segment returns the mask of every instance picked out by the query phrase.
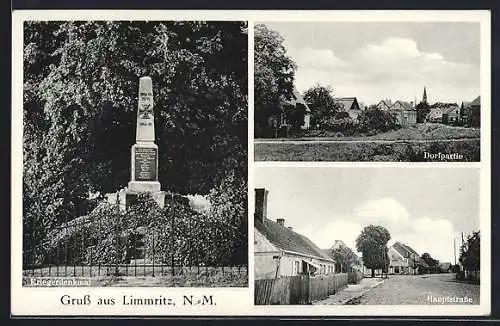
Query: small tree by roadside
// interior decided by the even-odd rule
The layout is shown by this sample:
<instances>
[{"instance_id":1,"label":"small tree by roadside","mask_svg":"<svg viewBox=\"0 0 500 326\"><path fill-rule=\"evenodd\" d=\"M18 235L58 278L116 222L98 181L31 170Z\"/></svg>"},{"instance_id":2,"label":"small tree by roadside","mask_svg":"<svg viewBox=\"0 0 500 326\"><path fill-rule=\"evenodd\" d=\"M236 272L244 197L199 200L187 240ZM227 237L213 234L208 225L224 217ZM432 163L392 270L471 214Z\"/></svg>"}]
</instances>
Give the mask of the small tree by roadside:
<instances>
[{"instance_id":1,"label":"small tree by roadside","mask_svg":"<svg viewBox=\"0 0 500 326\"><path fill-rule=\"evenodd\" d=\"M308 104L311 109L311 125L317 126L321 129L328 127L328 121L332 118L339 112L340 106L335 100L333 96L333 88L328 85L325 86L317 84L305 91L303 98Z\"/></svg>"},{"instance_id":2,"label":"small tree by roadside","mask_svg":"<svg viewBox=\"0 0 500 326\"><path fill-rule=\"evenodd\" d=\"M381 110L375 106L372 105L367 109L361 112L358 118L359 123L358 126L358 130L360 133L364 133L368 135L374 135L381 132L385 132L401 128L397 121L395 117L388 112Z\"/></svg>"},{"instance_id":3,"label":"small tree by roadside","mask_svg":"<svg viewBox=\"0 0 500 326\"><path fill-rule=\"evenodd\" d=\"M461 245L459 260L463 267L465 272L463 276L472 281L479 281L477 274L480 269L480 232L474 232L468 236L466 241Z\"/></svg>"},{"instance_id":4,"label":"small tree by roadside","mask_svg":"<svg viewBox=\"0 0 500 326\"><path fill-rule=\"evenodd\" d=\"M430 106L425 102L420 102L416 107L416 115L417 113L416 122L419 123L424 123L426 118L426 117L430 111Z\"/></svg>"},{"instance_id":5,"label":"small tree by roadside","mask_svg":"<svg viewBox=\"0 0 500 326\"><path fill-rule=\"evenodd\" d=\"M440 271L439 264L439 260L434 259L429 253L423 253L421 257L423 261L428 265L426 266L422 266L422 273L428 273L430 274L435 273L439 273Z\"/></svg>"},{"instance_id":6,"label":"small tree by roadside","mask_svg":"<svg viewBox=\"0 0 500 326\"><path fill-rule=\"evenodd\" d=\"M347 272L352 271L354 265L358 263L359 261L358 257L356 255L351 248L350 248L346 246L340 246L340 247L333 249L332 250L332 254L333 258L340 268L340 272Z\"/></svg>"},{"instance_id":7,"label":"small tree by roadside","mask_svg":"<svg viewBox=\"0 0 500 326\"><path fill-rule=\"evenodd\" d=\"M375 277L375 269L381 269L382 271L387 273L389 262L387 243L391 237L389 231L382 226L369 225L364 228L356 240L356 249L360 252L362 252L363 258L363 262L366 267L371 269L371 277Z\"/></svg>"}]
</instances>

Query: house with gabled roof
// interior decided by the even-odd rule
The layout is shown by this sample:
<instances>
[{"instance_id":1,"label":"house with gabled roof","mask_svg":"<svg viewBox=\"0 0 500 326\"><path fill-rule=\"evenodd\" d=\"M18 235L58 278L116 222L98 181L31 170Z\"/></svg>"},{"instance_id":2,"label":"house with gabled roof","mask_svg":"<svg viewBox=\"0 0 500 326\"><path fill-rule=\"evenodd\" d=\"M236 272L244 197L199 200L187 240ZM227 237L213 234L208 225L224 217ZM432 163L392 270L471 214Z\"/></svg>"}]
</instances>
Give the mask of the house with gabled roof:
<instances>
[{"instance_id":1,"label":"house with gabled roof","mask_svg":"<svg viewBox=\"0 0 500 326\"><path fill-rule=\"evenodd\" d=\"M389 268L389 274L417 274L420 268L427 266L425 262L415 250L409 246L405 244L398 241L389 247L388 253L390 261Z\"/></svg>"},{"instance_id":2,"label":"house with gabled roof","mask_svg":"<svg viewBox=\"0 0 500 326\"><path fill-rule=\"evenodd\" d=\"M292 98L287 100L283 100L281 104L283 107L288 105L293 107L298 108L298 106L303 106L305 111L304 116L304 123L301 127L301 129L309 129L310 127L310 123L311 111L307 103L299 92L294 86L293 90L293 94ZM287 125L286 116L283 111L281 121L281 125Z\"/></svg>"},{"instance_id":3,"label":"house with gabled roof","mask_svg":"<svg viewBox=\"0 0 500 326\"><path fill-rule=\"evenodd\" d=\"M460 109L457 103L444 103L438 102L430 105L430 111L426 117L426 121L431 122L437 123L452 124L458 123L461 119L460 114Z\"/></svg>"},{"instance_id":4,"label":"house with gabled roof","mask_svg":"<svg viewBox=\"0 0 500 326\"><path fill-rule=\"evenodd\" d=\"M438 267L439 267L440 272L445 273L453 272L452 271L452 264L449 262L441 262Z\"/></svg>"},{"instance_id":5,"label":"house with gabled roof","mask_svg":"<svg viewBox=\"0 0 500 326\"><path fill-rule=\"evenodd\" d=\"M480 125L480 112L481 104L480 95L473 100L474 101L468 102L463 102L461 107L462 115L461 117L464 124L467 125L474 127L479 127Z\"/></svg>"},{"instance_id":6,"label":"house with gabled roof","mask_svg":"<svg viewBox=\"0 0 500 326\"><path fill-rule=\"evenodd\" d=\"M392 101L388 99L384 100L382 100L375 106L379 109L385 111L389 111L392 106Z\"/></svg>"},{"instance_id":7,"label":"house with gabled roof","mask_svg":"<svg viewBox=\"0 0 500 326\"><path fill-rule=\"evenodd\" d=\"M348 114L351 119L357 119L360 113L361 113L361 109L358 102L356 97L343 97L341 98L334 98L334 101L338 104L339 108L339 113L344 112Z\"/></svg>"},{"instance_id":8,"label":"house with gabled roof","mask_svg":"<svg viewBox=\"0 0 500 326\"><path fill-rule=\"evenodd\" d=\"M268 190L263 188L255 189L254 239L254 261L255 279L270 279L288 276L305 275L327 275L335 273L335 262L307 237L294 231L292 227L285 226L285 219L279 218L274 221L267 217L267 204Z\"/></svg>"},{"instance_id":9,"label":"house with gabled roof","mask_svg":"<svg viewBox=\"0 0 500 326\"><path fill-rule=\"evenodd\" d=\"M391 100L386 99L379 102L376 106L378 109L389 112L392 116L396 118L397 122L402 126L407 126L411 124L416 124L416 110L413 102L409 102L398 100L393 103Z\"/></svg>"}]
</instances>

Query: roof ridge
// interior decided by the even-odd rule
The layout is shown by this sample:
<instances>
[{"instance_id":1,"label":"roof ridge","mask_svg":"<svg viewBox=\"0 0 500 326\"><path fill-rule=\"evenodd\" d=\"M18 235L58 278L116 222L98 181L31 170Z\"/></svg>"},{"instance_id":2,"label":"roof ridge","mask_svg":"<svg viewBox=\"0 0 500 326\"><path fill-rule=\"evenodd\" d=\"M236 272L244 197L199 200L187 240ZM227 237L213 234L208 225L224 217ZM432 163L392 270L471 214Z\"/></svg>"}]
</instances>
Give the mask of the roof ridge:
<instances>
[{"instance_id":1,"label":"roof ridge","mask_svg":"<svg viewBox=\"0 0 500 326\"><path fill-rule=\"evenodd\" d=\"M315 257L324 260L332 260L329 256L324 253L315 243L306 236L288 228L277 223L266 217L263 222L256 220L255 228L261 233L276 247L284 251L288 251Z\"/></svg>"}]
</instances>

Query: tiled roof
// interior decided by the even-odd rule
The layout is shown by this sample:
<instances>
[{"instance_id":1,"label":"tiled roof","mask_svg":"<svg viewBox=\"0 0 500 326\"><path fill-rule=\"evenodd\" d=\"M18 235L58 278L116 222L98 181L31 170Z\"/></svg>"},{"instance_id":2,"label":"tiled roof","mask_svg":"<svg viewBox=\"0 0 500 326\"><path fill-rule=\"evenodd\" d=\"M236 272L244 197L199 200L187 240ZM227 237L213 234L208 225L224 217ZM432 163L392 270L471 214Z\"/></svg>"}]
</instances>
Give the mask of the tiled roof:
<instances>
[{"instance_id":1,"label":"tiled roof","mask_svg":"<svg viewBox=\"0 0 500 326\"><path fill-rule=\"evenodd\" d=\"M335 240L334 244L332 245L331 249L341 247L347 247L345 243L343 242L345 241L339 240Z\"/></svg>"},{"instance_id":2,"label":"tiled roof","mask_svg":"<svg viewBox=\"0 0 500 326\"><path fill-rule=\"evenodd\" d=\"M404 257L407 258L414 260L423 265L427 265L425 262L415 250L409 246L405 244L399 242L395 242L392 246L394 249Z\"/></svg>"},{"instance_id":3,"label":"tiled roof","mask_svg":"<svg viewBox=\"0 0 500 326\"><path fill-rule=\"evenodd\" d=\"M377 105L380 109L387 110L400 110L400 109L395 107L399 104L399 106L406 110L415 110L412 103L404 101L398 100L393 103L389 100L381 100Z\"/></svg>"},{"instance_id":4,"label":"tiled roof","mask_svg":"<svg viewBox=\"0 0 500 326\"><path fill-rule=\"evenodd\" d=\"M456 105L448 107L448 108L443 109L443 113L445 113L446 114L456 110L459 110L460 109L457 103Z\"/></svg>"},{"instance_id":5,"label":"tiled roof","mask_svg":"<svg viewBox=\"0 0 500 326\"><path fill-rule=\"evenodd\" d=\"M427 119L440 118L442 117L443 112L443 108L437 107L436 108L432 108L428 114L427 115Z\"/></svg>"},{"instance_id":6,"label":"tiled roof","mask_svg":"<svg viewBox=\"0 0 500 326\"><path fill-rule=\"evenodd\" d=\"M276 247L284 251L290 251L324 260L332 261L333 260L308 238L286 227L282 226L277 223L265 218L263 222L259 220L255 219L255 228L269 240Z\"/></svg>"},{"instance_id":7,"label":"tiled roof","mask_svg":"<svg viewBox=\"0 0 500 326\"><path fill-rule=\"evenodd\" d=\"M376 106L381 109L390 109L390 108L392 105L392 103L389 103L389 102L385 100L381 100Z\"/></svg>"},{"instance_id":8,"label":"tiled roof","mask_svg":"<svg viewBox=\"0 0 500 326\"><path fill-rule=\"evenodd\" d=\"M346 111L351 109L353 105L356 100L356 97L346 97L342 98L335 98L334 100L339 104L340 104L342 110L346 110Z\"/></svg>"},{"instance_id":9,"label":"tiled roof","mask_svg":"<svg viewBox=\"0 0 500 326\"><path fill-rule=\"evenodd\" d=\"M406 110L412 110L414 109L412 103L404 101L401 101L399 100L395 102L393 106L397 104L395 103L400 103L401 106Z\"/></svg>"},{"instance_id":10,"label":"tiled roof","mask_svg":"<svg viewBox=\"0 0 500 326\"><path fill-rule=\"evenodd\" d=\"M481 102L480 101L480 96L479 96L473 100L470 104L470 106L480 106Z\"/></svg>"},{"instance_id":11,"label":"tiled roof","mask_svg":"<svg viewBox=\"0 0 500 326\"><path fill-rule=\"evenodd\" d=\"M310 107L309 109L308 105L295 87L293 89L293 97L289 100L284 101L284 103L295 106L298 104L301 104L305 106L306 108L306 112L310 112Z\"/></svg>"},{"instance_id":12,"label":"tiled roof","mask_svg":"<svg viewBox=\"0 0 500 326\"><path fill-rule=\"evenodd\" d=\"M322 252L324 252L322 253L326 255L332 259L333 259L332 250L333 249L321 249Z\"/></svg>"}]
</instances>

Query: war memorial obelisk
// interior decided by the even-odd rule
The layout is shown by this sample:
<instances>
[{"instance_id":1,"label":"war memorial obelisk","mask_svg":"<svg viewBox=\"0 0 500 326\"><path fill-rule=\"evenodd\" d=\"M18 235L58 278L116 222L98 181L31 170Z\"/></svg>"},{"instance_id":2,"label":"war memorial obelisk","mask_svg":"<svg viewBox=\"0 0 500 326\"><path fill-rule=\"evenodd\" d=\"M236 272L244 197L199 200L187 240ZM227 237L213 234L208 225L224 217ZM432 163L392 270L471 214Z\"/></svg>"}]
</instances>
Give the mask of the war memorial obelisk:
<instances>
[{"instance_id":1,"label":"war memorial obelisk","mask_svg":"<svg viewBox=\"0 0 500 326\"><path fill-rule=\"evenodd\" d=\"M154 112L153 109L153 94L152 79L149 77L140 77L139 84L138 103L136 133L136 142L131 148L131 176L127 188L121 190L117 193L107 195L108 201L113 204L119 204L121 210L125 210L136 200L138 195L145 193L150 194L160 207L164 207L165 203L165 192L161 190L161 185L158 179L158 168L159 158L158 147L155 143Z\"/></svg>"},{"instance_id":2,"label":"war memorial obelisk","mask_svg":"<svg viewBox=\"0 0 500 326\"><path fill-rule=\"evenodd\" d=\"M150 77L141 77L139 81L138 106L137 115L136 142L131 149L131 180L128 184L128 190L136 193L147 192L152 193L160 191L161 187L158 177L158 146L154 143L155 139L154 117L153 106L153 92L152 81Z\"/></svg>"}]
</instances>

